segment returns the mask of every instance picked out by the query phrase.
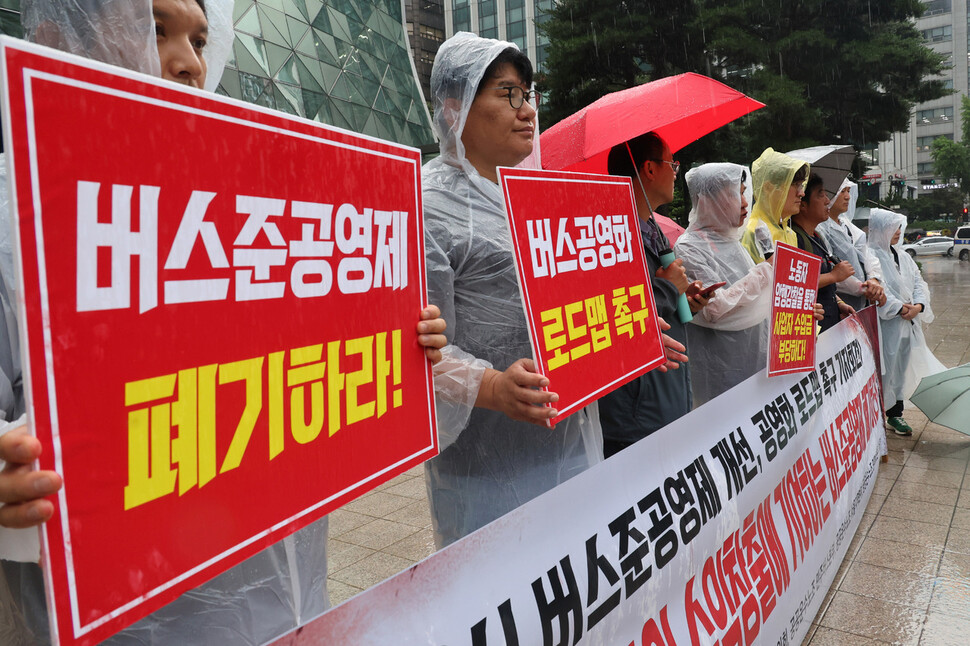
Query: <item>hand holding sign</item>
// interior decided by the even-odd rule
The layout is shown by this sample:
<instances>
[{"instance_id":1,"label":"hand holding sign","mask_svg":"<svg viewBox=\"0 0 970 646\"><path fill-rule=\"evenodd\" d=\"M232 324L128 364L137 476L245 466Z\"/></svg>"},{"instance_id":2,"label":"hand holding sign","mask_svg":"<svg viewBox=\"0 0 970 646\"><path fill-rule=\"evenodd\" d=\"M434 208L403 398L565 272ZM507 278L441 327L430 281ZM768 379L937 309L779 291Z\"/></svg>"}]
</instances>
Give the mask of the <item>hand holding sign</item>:
<instances>
[{"instance_id":1,"label":"hand holding sign","mask_svg":"<svg viewBox=\"0 0 970 646\"><path fill-rule=\"evenodd\" d=\"M522 358L513 363L509 368L502 372L492 369L486 370L475 405L502 412L512 419L543 425L547 425L559 412L550 405L558 401L559 397L555 392L540 390L549 386L549 380L537 372L533 360L526 358Z\"/></svg>"},{"instance_id":2,"label":"hand holding sign","mask_svg":"<svg viewBox=\"0 0 970 646\"><path fill-rule=\"evenodd\" d=\"M0 460L7 462L0 475L0 526L11 528L22 528L35 526L47 521L53 515L54 509L53 503L45 498L59 491L62 485L62 478L55 471L32 471L31 466L41 454L42 446L38 439L28 434L26 427L20 427L0 437Z\"/></svg>"}]
</instances>

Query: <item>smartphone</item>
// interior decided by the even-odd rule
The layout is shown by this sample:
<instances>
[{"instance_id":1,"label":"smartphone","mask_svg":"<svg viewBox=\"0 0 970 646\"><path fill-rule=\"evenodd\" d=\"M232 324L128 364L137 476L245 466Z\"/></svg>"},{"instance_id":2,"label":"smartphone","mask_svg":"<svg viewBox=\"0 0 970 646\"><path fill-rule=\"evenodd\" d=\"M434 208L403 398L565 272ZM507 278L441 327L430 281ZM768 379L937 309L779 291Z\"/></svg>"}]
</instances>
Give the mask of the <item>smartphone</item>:
<instances>
[{"instance_id":1,"label":"smartphone","mask_svg":"<svg viewBox=\"0 0 970 646\"><path fill-rule=\"evenodd\" d=\"M726 285L726 282L719 282L711 285L705 288L699 292L699 295L703 297L708 297L712 294L718 289Z\"/></svg>"}]
</instances>

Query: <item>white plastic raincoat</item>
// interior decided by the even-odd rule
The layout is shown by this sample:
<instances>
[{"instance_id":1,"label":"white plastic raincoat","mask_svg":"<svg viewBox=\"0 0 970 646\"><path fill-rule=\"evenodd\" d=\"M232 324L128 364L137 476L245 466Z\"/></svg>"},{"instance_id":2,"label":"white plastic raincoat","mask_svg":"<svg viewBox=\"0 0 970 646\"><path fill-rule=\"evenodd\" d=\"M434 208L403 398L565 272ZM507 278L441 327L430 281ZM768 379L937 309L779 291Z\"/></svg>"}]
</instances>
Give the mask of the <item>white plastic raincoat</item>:
<instances>
[{"instance_id":1,"label":"white plastic raincoat","mask_svg":"<svg viewBox=\"0 0 970 646\"><path fill-rule=\"evenodd\" d=\"M866 244L866 234L852 222L858 197L858 185L846 178L836 193L837 197L845 187L849 187L850 198L847 211L839 216L839 221L835 222L831 218L818 225L816 231L821 232L827 243L832 254L839 259L847 261L853 266L855 274L837 283L837 291L845 302L857 310L861 309L868 304L862 294L862 282L873 278L882 281L882 274L880 264L874 253Z\"/></svg>"},{"instance_id":2,"label":"white plastic raincoat","mask_svg":"<svg viewBox=\"0 0 970 646\"><path fill-rule=\"evenodd\" d=\"M434 122L443 154L423 167L423 186L429 301L439 305L448 324L445 357L436 369L436 391L439 395L439 428L442 450L440 455L426 463L426 476L437 547L448 545L602 460L602 437L595 404L568 417L554 429L512 420L502 413L478 408L472 409L486 366L502 371L519 358L532 356L501 189L480 175L466 158L461 138L467 116L486 68L502 51L515 45L462 32L445 42L437 53L431 81L435 107Z\"/></svg>"},{"instance_id":3,"label":"white plastic raincoat","mask_svg":"<svg viewBox=\"0 0 970 646\"><path fill-rule=\"evenodd\" d=\"M105 644L261 644L327 609L327 521L326 517L266 549L210 581L186 593L178 599L105 642ZM43 44L58 46L67 51L154 75L160 75L151 0L25 0L23 18L27 36ZM0 645L49 643L46 606L41 571L36 562L40 550L27 547L34 563L3 560L0 576ZM0 400L6 420L11 419L23 409L16 331L9 289L0 291L3 315L0 319ZM206 88L215 88L232 47L232 0L205 0L210 32L205 54L208 70ZM5 177L0 204L0 287L16 286L14 249ZM37 529L0 532L0 557L12 558L10 548L25 539L36 543Z\"/></svg>"},{"instance_id":4,"label":"white plastic raincoat","mask_svg":"<svg viewBox=\"0 0 970 646\"><path fill-rule=\"evenodd\" d=\"M797 239L789 224L790 216L783 216L784 208L793 179L800 168L810 166L806 163L775 151L769 146L752 165L752 188L755 202L741 240L742 244L756 263L762 262L773 250L774 243L778 240L797 247Z\"/></svg>"},{"instance_id":5,"label":"white plastic raincoat","mask_svg":"<svg viewBox=\"0 0 970 646\"><path fill-rule=\"evenodd\" d=\"M901 250L892 248L891 240L896 231L901 231L900 240L905 232L906 217L887 210L875 208L869 213L868 244L880 262L883 273L886 304L878 308L880 332L884 403L887 409L910 396L922 377L939 372L945 369L928 348L922 330L922 323L930 324L934 318L930 302L930 292L914 260ZM903 304L922 304L925 308L913 321L906 321L899 314Z\"/></svg>"},{"instance_id":6,"label":"white plastic raincoat","mask_svg":"<svg viewBox=\"0 0 970 646\"><path fill-rule=\"evenodd\" d=\"M755 264L739 241L743 230L740 187L745 184L746 202L751 200L750 173L744 166L725 163L710 163L688 171L686 179L692 203L688 228L675 245L677 256L682 258L690 280L700 280L705 286L724 281L728 284L717 291L716 297L696 315L687 329L694 405L699 406L743 381L766 366L773 267L768 263Z\"/></svg>"}]
</instances>

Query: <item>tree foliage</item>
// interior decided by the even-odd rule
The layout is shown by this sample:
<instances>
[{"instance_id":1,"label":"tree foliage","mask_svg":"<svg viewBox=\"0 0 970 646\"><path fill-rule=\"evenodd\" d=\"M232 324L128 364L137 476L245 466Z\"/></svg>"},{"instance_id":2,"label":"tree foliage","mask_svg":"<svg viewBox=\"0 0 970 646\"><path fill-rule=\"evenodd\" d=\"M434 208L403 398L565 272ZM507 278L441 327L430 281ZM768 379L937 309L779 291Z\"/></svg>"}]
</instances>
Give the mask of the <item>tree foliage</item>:
<instances>
[{"instance_id":1,"label":"tree foliage","mask_svg":"<svg viewBox=\"0 0 970 646\"><path fill-rule=\"evenodd\" d=\"M964 196L970 197L970 99L962 95L961 100L962 130L962 142L956 142L940 136L932 142L931 155L933 159L935 173L945 179L954 179L958 181L960 190Z\"/></svg>"},{"instance_id":2,"label":"tree foliage","mask_svg":"<svg viewBox=\"0 0 970 646\"><path fill-rule=\"evenodd\" d=\"M888 139L893 131L906 131L914 104L946 95L942 80L927 80L943 71L943 57L926 47L912 20L924 10L920 0L683 0L674 3L655 0L624 0L617 5L596 0L560 0L544 28L550 39L545 86L549 99L542 119L546 127L609 92L679 72L693 71L712 76L767 104L728 132L719 132L706 144L692 146L689 156L750 163L767 145L782 151L815 144L844 143L866 146Z\"/></svg>"}]
</instances>

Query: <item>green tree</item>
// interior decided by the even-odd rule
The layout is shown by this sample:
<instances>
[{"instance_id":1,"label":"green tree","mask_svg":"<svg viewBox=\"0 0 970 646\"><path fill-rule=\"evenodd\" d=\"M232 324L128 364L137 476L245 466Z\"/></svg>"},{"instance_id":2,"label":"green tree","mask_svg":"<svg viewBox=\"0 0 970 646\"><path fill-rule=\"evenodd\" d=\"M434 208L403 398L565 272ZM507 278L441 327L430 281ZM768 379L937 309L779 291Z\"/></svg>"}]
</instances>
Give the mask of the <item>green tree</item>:
<instances>
[{"instance_id":1,"label":"green tree","mask_svg":"<svg viewBox=\"0 0 970 646\"><path fill-rule=\"evenodd\" d=\"M953 179L958 181L961 193L970 199L970 99L962 95L961 100L962 130L962 141L956 142L940 136L932 142L931 153L936 174L947 180Z\"/></svg>"},{"instance_id":2,"label":"green tree","mask_svg":"<svg viewBox=\"0 0 970 646\"><path fill-rule=\"evenodd\" d=\"M693 71L713 76L765 103L766 107L711 140L718 148L702 144L687 153L694 157L749 162L769 145L781 151L822 143L866 144L887 140L892 132L907 130L913 105L947 94L942 80L927 80L943 71L943 56L927 48L911 20L924 11L920 0L800 0L685 0L673 3L654 0L622 0L618 5L590 0L561 0L543 28L550 38L545 85L549 99L543 114L544 128L611 91L680 72Z\"/></svg>"},{"instance_id":3,"label":"green tree","mask_svg":"<svg viewBox=\"0 0 970 646\"><path fill-rule=\"evenodd\" d=\"M653 0L621 0L615 3L598 0L561 0L552 9L550 18L540 27L550 40L547 52L546 73L542 81L547 100L543 107L543 127L547 127L608 93L634 86L649 80L703 67L703 47L689 46L692 29L684 27L697 19L695 0L664 3Z\"/></svg>"}]
</instances>

